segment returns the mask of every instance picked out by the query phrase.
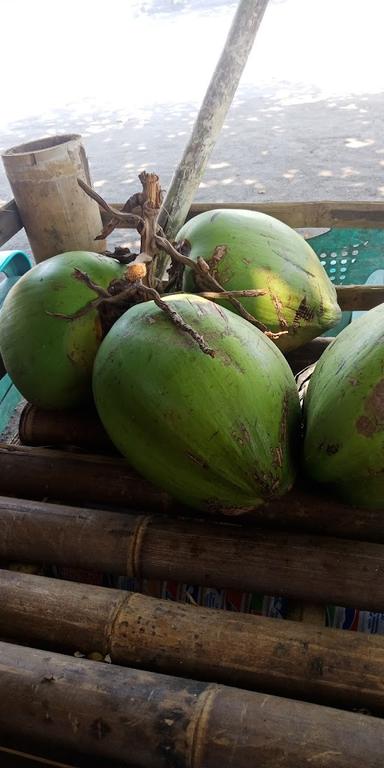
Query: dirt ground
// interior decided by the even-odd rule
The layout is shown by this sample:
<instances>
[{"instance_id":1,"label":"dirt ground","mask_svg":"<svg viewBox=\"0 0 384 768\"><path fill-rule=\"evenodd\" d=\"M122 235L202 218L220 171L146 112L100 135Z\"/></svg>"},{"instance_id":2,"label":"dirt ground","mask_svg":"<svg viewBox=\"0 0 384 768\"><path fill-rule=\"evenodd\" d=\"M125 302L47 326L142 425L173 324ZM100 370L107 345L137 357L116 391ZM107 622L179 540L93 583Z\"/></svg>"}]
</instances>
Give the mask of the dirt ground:
<instances>
[{"instance_id":1,"label":"dirt ground","mask_svg":"<svg viewBox=\"0 0 384 768\"><path fill-rule=\"evenodd\" d=\"M369 60L370 38L363 34L365 48L359 48L364 77L344 47L339 53L334 50L337 34L319 42L311 27L312 39L304 39L303 50L298 50L299 33L296 25L310 9L333 7L332 25L336 25L335 8L342 14L344 0L335 3L297 0L273 0L260 31L260 45L251 58L196 197L200 201L332 200L384 200L384 88L376 71L375 78L366 69L375 63ZM202 40L192 68L184 69L181 61L179 80L170 77L166 88L162 76L157 83L155 70L147 77L145 98L139 89L130 91L128 78L126 95L122 87L102 86L99 95L92 93L92 76L89 81L89 93L68 103L57 92L54 97L47 94L38 115L28 106L27 114L20 113L20 103L0 124L0 145L2 149L49 134L73 131L83 135L95 188L110 201L123 201L138 188L137 174L144 168L158 171L165 189L181 155L195 118L200 101L233 14L234 3L172 1L148 0L147 7L137 7L131 24L148 34L176 40L190 28L200 30ZM2 169L0 173L0 199L6 201L12 196ZM333 49L333 68L340 59L340 68L325 72L321 51L329 57ZM28 247L24 235L17 235L11 244L17 247ZM216 28L215 51L207 51L207 44ZM289 42L283 28L288 19L292 25ZM279 44L276 56L270 49ZM257 71L264 68L262 80ZM374 8L374 0L366 0Z\"/></svg>"}]
</instances>

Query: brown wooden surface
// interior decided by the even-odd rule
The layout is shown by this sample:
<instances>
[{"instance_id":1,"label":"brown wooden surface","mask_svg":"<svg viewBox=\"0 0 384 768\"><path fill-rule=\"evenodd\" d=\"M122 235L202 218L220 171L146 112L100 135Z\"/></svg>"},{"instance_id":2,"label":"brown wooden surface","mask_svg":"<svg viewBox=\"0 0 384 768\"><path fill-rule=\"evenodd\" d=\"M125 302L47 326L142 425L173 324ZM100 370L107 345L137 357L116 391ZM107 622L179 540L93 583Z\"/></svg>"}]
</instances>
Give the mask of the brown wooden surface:
<instances>
[{"instance_id":1,"label":"brown wooden surface","mask_svg":"<svg viewBox=\"0 0 384 768\"><path fill-rule=\"evenodd\" d=\"M77 651L87 654L97 651L103 656L109 654L113 663L196 679L229 684L265 692L340 706L366 708L375 713L384 714L384 638L313 626L313 621L308 624L196 607L117 590L0 570L0 637L28 645L73 653Z\"/></svg>"},{"instance_id":2,"label":"brown wooden surface","mask_svg":"<svg viewBox=\"0 0 384 768\"><path fill-rule=\"evenodd\" d=\"M0 747L0 762L1 768L42 768L42 766L54 768L78 768L73 763L71 764L59 762L48 758L40 757L17 750Z\"/></svg>"},{"instance_id":3,"label":"brown wooden surface","mask_svg":"<svg viewBox=\"0 0 384 768\"><path fill-rule=\"evenodd\" d=\"M332 341L332 337L319 337L299 348L286 354L286 357L295 375L309 365L317 361Z\"/></svg>"},{"instance_id":4,"label":"brown wooden surface","mask_svg":"<svg viewBox=\"0 0 384 768\"><path fill-rule=\"evenodd\" d=\"M165 509L170 503L170 498L137 475L122 458L40 448L32 448L0 443L0 493L10 495L41 499L48 498L79 503L91 502L109 505L114 504L141 508L150 507Z\"/></svg>"},{"instance_id":5,"label":"brown wooden surface","mask_svg":"<svg viewBox=\"0 0 384 768\"><path fill-rule=\"evenodd\" d=\"M384 722L377 718L258 693L86 661L37 650L0 643L0 731L16 739L33 731L35 738L103 758L133 761L144 768L218 768L249 768L255 764L259 768L295 768L315 765L323 768L381 768L384 749Z\"/></svg>"},{"instance_id":6,"label":"brown wooden surface","mask_svg":"<svg viewBox=\"0 0 384 768\"><path fill-rule=\"evenodd\" d=\"M218 209L242 209L260 211L276 217L294 228L322 228L326 227L349 228L384 228L384 202L380 201L310 201L296 202L282 202L250 203L240 202L218 203L192 203L187 219L206 211ZM123 208L123 203L112 203L113 207L119 209ZM124 227L124 222L120 222L118 226Z\"/></svg>"},{"instance_id":7,"label":"brown wooden surface","mask_svg":"<svg viewBox=\"0 0 384 768\"><path fill-rule=\"evenodd\" d=\"M320 228L327 227L350 228L354 227L363 228L382 228L384 224L384 203L379 201L368 202L360 201L343 202L339 201L312 201L314 202L238 203L192 203L187 219L207 210L212 210L216 208L244 208L248 210L257 210L277 217L292 227L301 228ZM4 244L23 227L15 202L12 200L0 209L0 246ZM112 205L119 210L123 208L123 203L113 203ZM107 220L110 215L102 212L102 220ZM125 222L119 222L118 227L125 227Z\"/></svg>"},{"instance_id":8,"label":"brown wooden surface","mask_svg":"<svg viewBox=\"0 0 384 768\"><path fill-rule=\"evenodd\" d=\"M96 409L84 409L61 411L46 411L27 403L22 412L19 424L19 439L22 444L29 445L52 446L56 447L65 446L76 446L96 452L102 451L106 452L117 453L106 433L99 419Z\"/></svg>"},{"instance_id":9,"label":"brown wooden surface","mask_svg":"<svg viewBox=\"0 0 384 768\"><path fill-rule=\"evenodd\" d=\"M8 242L23 226L15 201L11 200L10 202L0 207L0 246L2 246Z\"/></svg>"},{"instance_id":10,"label":"brown wooden surface","mask_svg":"<svg viewBox=\"0 0 384 768\"><path fill-rule=\"evenodd\" d=\"M346 286L337 286L337 296L339 305L342 310L368 310L384 302L384 287L378 286L344 285Z\"/></svg>"},{"instance_id":11,"label":"brown wooden surface","mask_svg":"<svg viewBox=\"0 0 384 768\"><path fill-rule=\"evenodd\" d=\"M49 563L99 572L161 580L171 579L179 582L285 596L315 603L333 603L380 611L384 610L384 546L376 543L358 542L328 537L263 530L254 527L154 516L125 514L67 507L0 497L0 558L5 562Z\"/></svg>"}]
</instances>

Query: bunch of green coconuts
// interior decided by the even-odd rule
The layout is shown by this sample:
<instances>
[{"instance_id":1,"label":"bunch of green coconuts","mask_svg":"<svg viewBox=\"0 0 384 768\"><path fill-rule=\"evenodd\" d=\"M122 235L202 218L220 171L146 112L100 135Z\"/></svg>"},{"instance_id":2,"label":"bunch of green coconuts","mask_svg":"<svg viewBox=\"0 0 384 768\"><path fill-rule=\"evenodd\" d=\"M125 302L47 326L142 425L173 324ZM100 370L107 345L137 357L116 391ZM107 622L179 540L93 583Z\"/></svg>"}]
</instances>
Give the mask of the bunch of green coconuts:
<instances>
[{"instance_id":1,"label":"bunch of green coconuts","mask_svg":"<svg viewBox=\"0 0 384 768\"><path fill-rule=\"evenodd\" d=\"M6 298L0 314L0 353L17 388L28 401L44 409L70 409L94 399L101 421L116 447L142 475L192 508L238 516L290 490L299 469L316 482L328 484L340 497L360 506L379 507L384 504L384 356L382 343L383 305L372 310L341 332L324 352L310 380L302 413L295 379L284 355L336 325L340 318L336 292L310 245L294 230L270 216L249 211L219 209L198 215L183 226L176 240L187 248L190 261L204 260L225 291L260 290L262 295L238 299L247 312L269 331L269 335L238 314L228 299L201 297L195 271L186 265L182 291L162 297L167 306L203 339L211 354L204 354L195 337L183 331L154 300L140 301L124 311L106 333L97 304L83 315L80 310L95 298L92 283L105 290L124 276L125 266L112 258L88 252L63 253L37 265L18 281ZM88 276L89 284L75 278L76 270Z\"/></svg>"}]
</instances>

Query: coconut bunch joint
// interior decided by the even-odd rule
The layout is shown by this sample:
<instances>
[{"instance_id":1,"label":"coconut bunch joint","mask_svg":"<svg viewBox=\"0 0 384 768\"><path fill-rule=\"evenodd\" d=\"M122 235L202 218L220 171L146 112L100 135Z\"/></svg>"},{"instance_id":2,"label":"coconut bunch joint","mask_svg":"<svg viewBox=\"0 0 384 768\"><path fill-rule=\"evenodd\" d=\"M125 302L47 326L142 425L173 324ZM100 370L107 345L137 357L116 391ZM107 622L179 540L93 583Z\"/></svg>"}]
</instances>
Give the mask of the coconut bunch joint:
<instances>
[{"instance_id":1,"label":"coconut bunch joint","mask_svg":"<svg viewBox=\"0 0 384 768\"><path fill-rule=\"evenodd\" d=\"M0 352L16 385L29 401L44 408L70 408L93 397L102 423L117 448L141 474L182 502L197 509L238 515L290 490L296 475L300 426L300 406L294 377L281 351L297 347L338 322L340 313L334 288L309 245L293 230L269 216L243 211L220 210L197 216L183 226L174 244L169 242L157 222L162 197L157 175L141 173L142 191L128 200L122 212L112 208L82 181L78 184L112 216L99 237L109 234L121 219L129 218L142 237L140 253L127 255L121 264L115 257L76 252L57 256L35 267L10 291L0 317ZM168 281L164 285L156 262L161 254L171 258Z\"/></svg>"}]
</instances>

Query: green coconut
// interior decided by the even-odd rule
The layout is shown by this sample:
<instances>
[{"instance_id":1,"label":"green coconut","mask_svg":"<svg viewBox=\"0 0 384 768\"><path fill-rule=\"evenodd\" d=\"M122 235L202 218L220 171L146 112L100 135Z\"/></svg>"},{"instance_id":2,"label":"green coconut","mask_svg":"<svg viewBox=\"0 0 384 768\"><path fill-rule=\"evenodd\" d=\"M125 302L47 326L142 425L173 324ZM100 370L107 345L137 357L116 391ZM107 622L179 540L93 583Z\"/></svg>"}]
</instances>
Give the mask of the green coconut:
<instances>
[{"instance_id":1,"label":"green coconut","mask_svg":"<svg viewBox=\"0 0 384 768\"><path fill-rule=\"evenodd\" d=\"M168 296L164 299L205 341L214 352L214 358L204 353L194 339L174 325L152 301L132 307L117 321L101 345L95 360L93 383L95 402L104 427L117 448L142 475L183 503L198 509L237 515L248 511L268 500L284 493L292 486L295 474L295 443L300 415L298 396L293 375L286 361L275 345L251 324L216 304L197 296L180 294Z\"/></svg>"},{"instance_id":2,"label":"green coconut","mask_svg":"<svg viewBox=\"0 0 384 768\"><path fill-rule=\"evenodd\" d=\"M370 508L384 508L384 303L368 312L345 328L335 339L323 354L312 375L304 402L305 425L304 466L308 475L317 482L328 484L343 499L355 505Z\"/></svg>"},{"instance_id":3,"label":"green coconut","mask_svg":"<svg viewBox=\"0 0 384 768\"><path fill-rule=\"evenodd\" d=\"M314 251L301 235L282 222L266 214L241 210L218 209L200 214L187 222L177 234L177 243L184 242L184 250L194 262L202 258L210 265L212 273L226 290L264 289L267 295L256 298L240 298L241 302L250 314L274 333L288 331L275 342L281 350L286 351L294 349L326 331L339 321L341 314L337 301L336 291ZM184 275L184 291L198 292L194 272L187 268ZM228 301L220 300L221 304L232 311L236 311Z\"/></svg>"},{"instance_id":4,"label":"green coconut","mask_svg":"<svg viewBox=\"0 0 384 768\"><path fill-rule=\"evenodd\" d=\"M55 317L48 313L72 314L96 297L95 293L83 283L76 279L73 274L75 268L82 270L96 283L106 289L112 280L121 276L123 268L116 260L93 253L80 251L61 254L37 265L20 279L9 292L0 313L0 353L7 369L16 387L27 400L42 408L49 409L73 407L92 397L91 380L94 358L103 336L101 324L97 310L93 310L83 317L70 321Z\"/></svg>"}]
</instances>

